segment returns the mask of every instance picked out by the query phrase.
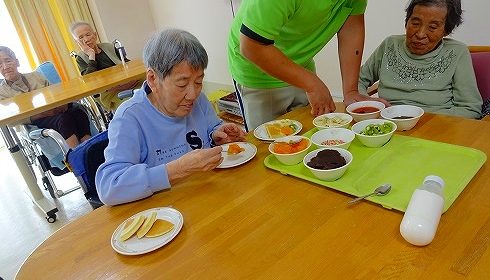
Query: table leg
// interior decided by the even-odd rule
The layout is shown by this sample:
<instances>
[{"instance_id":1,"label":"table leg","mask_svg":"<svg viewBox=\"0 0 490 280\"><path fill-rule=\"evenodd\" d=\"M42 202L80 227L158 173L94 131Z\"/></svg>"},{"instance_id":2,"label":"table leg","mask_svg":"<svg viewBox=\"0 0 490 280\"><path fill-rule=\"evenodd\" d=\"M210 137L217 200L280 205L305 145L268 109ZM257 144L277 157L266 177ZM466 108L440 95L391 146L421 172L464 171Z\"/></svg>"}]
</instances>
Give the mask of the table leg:
<instances>
[{"instance_id":1,"label":"table leg","mask_svg":"<svg viewBox=\"0 0 490 280\"><path fill-rule=\"evenodd\" d=\"M21 144L15 141L12 137L11 132L8 127L4 126L5 127L1 127L1 132L7 146L20 172L26 183L31 196L31 200L45 213L47 218L49 222L54 222L56 218L56 214L55 214L58 210L51 201L50 201L44 196L39 187L34 173L28 164L26 159L21 149Z\"/></svg>"}]
</instances>

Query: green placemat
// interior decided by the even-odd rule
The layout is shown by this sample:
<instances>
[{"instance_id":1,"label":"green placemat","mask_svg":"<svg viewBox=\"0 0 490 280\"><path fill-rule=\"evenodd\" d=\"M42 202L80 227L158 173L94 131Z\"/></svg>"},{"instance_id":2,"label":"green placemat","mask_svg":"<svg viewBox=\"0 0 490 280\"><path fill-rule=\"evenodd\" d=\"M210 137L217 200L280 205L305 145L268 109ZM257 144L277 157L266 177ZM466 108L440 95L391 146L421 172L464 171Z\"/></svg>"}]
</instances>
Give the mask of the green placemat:
<instances>
[{"instance_id":1,"label":"green placemat","mask_svg":"<svg viewBox=\"0 0 490 280\"><path fill-rule=\"evenodd\" d=\"M370 193L378 186L385 183L389 183L393 186L391 192L385 196L372 196L367 199L384 207L401 211L405 211L414 190L421 185L426 175L437 175L443 178L446 184L444 188L445 203L444 212L449 208L487 159L485 152L476 149L395 134L387 144L380 148L369 148L364 146L356 139L351 143L349 150L353 155L353 161L343 176L336 181L328 182L317 179L302 163L291 166L282 165L272 154L265 158L264 163L267 167L314 183L356 196L360 196ZM309 137L318 130L314 128L303 135Z\"/></svg>"}]
</instances>

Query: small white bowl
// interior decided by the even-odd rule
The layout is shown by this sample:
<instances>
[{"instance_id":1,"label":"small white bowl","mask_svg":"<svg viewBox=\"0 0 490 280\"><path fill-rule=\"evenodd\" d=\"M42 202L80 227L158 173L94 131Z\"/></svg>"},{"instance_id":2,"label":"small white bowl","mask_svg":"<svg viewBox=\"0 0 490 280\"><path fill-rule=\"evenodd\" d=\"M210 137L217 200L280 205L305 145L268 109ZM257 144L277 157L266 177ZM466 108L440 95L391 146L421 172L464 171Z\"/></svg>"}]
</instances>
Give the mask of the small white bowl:
<instances>
[{"instance_id":1,"label":"small white bowl","mask_svg":"<svg viewBox=\"0 0 490 280\"><path fill-rule=\"evenodd\" d=\"M362 101L356 102L351 104L346 107L346 111L353 117L354 121L359 122L363 120L372 119L376 119L380 117L380 111L385 108L385 106L382 102L371 100L373 101ZM367 113L353 112L362 108L367 108L369 107L378 109L376 111Z\"/></svg>"},{"instance_id":2,"label":"small white bowl","mask_svg":"<svg viewBox=\"0 0 490 280\"><path fill-rule=\"evenodd\" d=\"M309 148L310 148L312 143L310 139L304 136L299 135L295 135L293 136L288 136L279 138L269 145L269 152L275 156L282 164L289 165L294 165L300 163L308 152ZM302 139L306 139L308 143L307 147L305 149L295 153L286 154L282 154L274 152L274 145L279 142L298 142Z\"/></svg>"},{"instance_id":3,"label":"small white bowl","mask_svg":"<svg viewBox=\"0 0 490 280\"><path fill-rule=\"evenodd\" d=\"M322 148L314 150L309 153L304 157L303 162L304 166L310 170L315 177L321 180L328 181L334 181L342 177L351 163L353 159L353 155L348 151L344 149L332 147L333 148ZM312 168L306 164L322 150L335 150L339 152L341 156L346 160L346 164L340 167L332 169L320 169Z\"/></svg>"},{"instance_id":4,"label":"small white bowl","mask_svg":"<svg viewBox=\"0 0 490 280\"><path fill-rule=\"evenodd\" d=\"M335 128L339 127L340 128L347 128L352 121L353 119L351 115L344 113L337 113L333 112L335 113L329 113L318 116L313 119L313 125L315 125L318 129Z\"/></svg>"},{"instance_id":5,"label":"small white bowl","mask_svg":"<svg viewBox=\"0 0 490 280\"><path fill-rule=\"evenodd\" d=\"M311 141L319 148L323 148L336 147L346 149L348 149L351 143L355 137L355 133L349 129L343 128L330 128L326 129L320 130L314 133L311 137ZM329 145L327 144L321 144L328 140L341 140L345 143Z\"/></svg>"},{"instance_id":6,"label":"small white bowl","mask_svg":"<svg viewBox=\"0 0 490 280\"><path fill-rule=\"evenodd\" d=\"M397 130L400 131L410 130L412 128L416 125L418 121L424 113L423 109L419 107L411 105L395 105L386 108L381 111L381 117L385 119L389 120L393 122L397 125ZM398 117L407 117L409 118L395 119Z\"/></svg>"},{"instance_id":7,"label":"small white bowl","mask_svg":"<svg viewBox=\"0 0 490 280\"><path fill-rule=\"evenodd\" d=\"M394 132L397 128L397 125L393 122L389 120L381 119L371 119L367 120L363 120L353 125L351 129L362 144L368 147L380 147L387 143L391 138ZM359 134L369 125L372 124L376 124L380 125L385 123L390 123L392 128L390 132L385 134L368 136L370 135Z\"/></svg>"}]
</instances>

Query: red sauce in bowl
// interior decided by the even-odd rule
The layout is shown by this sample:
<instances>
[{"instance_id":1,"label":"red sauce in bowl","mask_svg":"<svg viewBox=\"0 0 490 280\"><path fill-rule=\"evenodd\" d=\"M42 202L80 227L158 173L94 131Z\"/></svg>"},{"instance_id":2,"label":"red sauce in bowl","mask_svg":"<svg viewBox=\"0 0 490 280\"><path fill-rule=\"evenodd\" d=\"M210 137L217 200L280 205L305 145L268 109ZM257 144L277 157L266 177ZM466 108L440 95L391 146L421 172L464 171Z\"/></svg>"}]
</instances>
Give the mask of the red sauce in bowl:
<instances>
[{"instance_id":1,"label":"red sauce in bowl","mask_svg":"<svg viewBox=\"0 0 490 280\"><path fill-rule=\"evenodd\" d=\"M361 107L356 109L355 109L351 112L359 114L364 114L376 112L381 110L375 107Z\"/></svg>"}]
</instances>

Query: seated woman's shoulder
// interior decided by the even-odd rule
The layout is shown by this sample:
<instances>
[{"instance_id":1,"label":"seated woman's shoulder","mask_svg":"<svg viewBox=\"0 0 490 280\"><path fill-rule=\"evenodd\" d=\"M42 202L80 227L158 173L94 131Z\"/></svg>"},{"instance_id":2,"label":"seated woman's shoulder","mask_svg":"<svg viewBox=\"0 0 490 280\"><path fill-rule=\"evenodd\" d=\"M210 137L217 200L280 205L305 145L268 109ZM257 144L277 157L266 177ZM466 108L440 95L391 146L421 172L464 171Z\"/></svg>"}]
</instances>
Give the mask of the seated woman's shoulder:
<instances>
[{"instance_id":1,"label":"seated woman's shoulder","mask_svg":"<svg viewBox=\"0 0 490 280\"><path fill-rule=\"evenodd\" d=\"M114 117L119 116L121 116L131 114L143 114L148 111L146 110L148 109L145 104L146 104L144 96L139 90L135 90L133 96L130 98L124 101L117 109Z\"/></svg>"},{"instance_id":2,"label":"seated woman's shoulder","mask_svg":"<svg viewBox=\"0 0 490 280\"><path fill-rule=\"evenodd\" d=\"M394 35L390 35L385 39L398 40L403 40L405 39L405 35L403 34L392 34Z\"/></svg>"},{"instance_id":3,"label":"seated woman's shoulder","mask_svg":"<svg viewBox=\"0 0 490 280\"><path fill-rule=\"evenodd\" d=\"M385 42L390 42L397 41L395 42L404 41L405 37L405 35L402 35L398 34L396 35L391 35L385 38L384 41Z\"/></svg>"},{"instance_id":4,"label":"seated woman's shoulder","mask_svg":"<svg viewBox=\"0 0 490 280\"><path fill-rule=\"evenodd\" d=\"M405 40L405 36L403 35L391 35L387 37L382 41L381 45L384 45L385 47L393 45L400 45L404 44Z\"/></svg>"},{"instance_id":5,"label":"seated woman's shoulder","mask_svg":"<svg viewBox=\"0 0 490 280\"><path fill-rule=\"evenodd\" d=\"M444 44L447 46L451 46L449 47L456 48L466 49L469 47L466 44L460 41L450 38L444 38Z\"/></svg>"}]
</instances>

